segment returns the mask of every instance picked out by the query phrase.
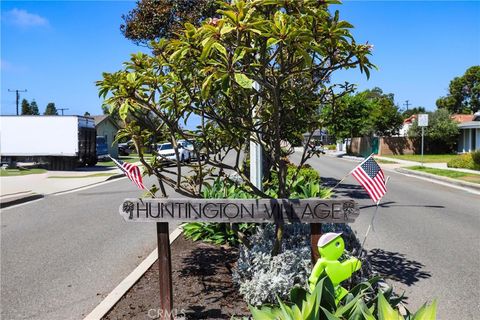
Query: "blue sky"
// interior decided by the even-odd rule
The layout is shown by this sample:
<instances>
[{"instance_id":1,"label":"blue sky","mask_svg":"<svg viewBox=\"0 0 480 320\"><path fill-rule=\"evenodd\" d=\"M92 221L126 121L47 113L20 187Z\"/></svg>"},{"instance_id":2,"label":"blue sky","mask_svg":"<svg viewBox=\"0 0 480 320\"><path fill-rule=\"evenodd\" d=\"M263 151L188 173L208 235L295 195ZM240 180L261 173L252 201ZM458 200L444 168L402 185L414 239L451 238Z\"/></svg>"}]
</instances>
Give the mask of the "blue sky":
<instances>
[{"instance_id":1,"label":"blue sky","mask_svg":"<svg viewBox=\"0 0 480 320\"><path fill-rule=\"evenodd\" d=\"M131 53L147 50L135 45L123 37L119 29L122 14L126 13L135 6L135 1L1 1L1 114L15 114L15 93L10 93L7 89L28 89L20 96L29 100L35 99L42 113L48 102L55 102L58 108L69 108L64 114L83 114L86 110L92 114L101 114L101 103L94 82L100 79L102 72L118 70ZM395 94L396 101L402 108L405 100L409 100L412 106L422 106L434 111L436 99L447 93L448 85L452 78L463 74L469 66L480 64L480 2L416 1L348 1L337 7L342 18L354 24L353 32L358 42L368 42L374 45L372 60L379 68L368 81L356 71L341 73L333 79L358 83L361 90L378 86L386 92Z\"/></svg>"}]
</instances>

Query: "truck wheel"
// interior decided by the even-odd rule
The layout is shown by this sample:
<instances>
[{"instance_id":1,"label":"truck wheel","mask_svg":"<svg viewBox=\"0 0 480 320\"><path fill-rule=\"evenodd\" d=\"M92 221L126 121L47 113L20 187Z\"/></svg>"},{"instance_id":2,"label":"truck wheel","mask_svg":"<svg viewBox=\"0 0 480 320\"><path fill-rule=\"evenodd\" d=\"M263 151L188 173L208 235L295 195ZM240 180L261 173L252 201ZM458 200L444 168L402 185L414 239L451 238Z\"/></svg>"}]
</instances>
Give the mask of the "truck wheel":
<instances>
[{"instance_id":1,"label":"truck wheel","mask_svg":"<svg viewBox=\"0 0 480 320\"><path fill-rule=\"evenodd\" d=\"M88 167L92 167L96 165L98 161L98 158L94 157L96 158L90 158L88 162L87 163Z\"/></svg>"}]
</instances>

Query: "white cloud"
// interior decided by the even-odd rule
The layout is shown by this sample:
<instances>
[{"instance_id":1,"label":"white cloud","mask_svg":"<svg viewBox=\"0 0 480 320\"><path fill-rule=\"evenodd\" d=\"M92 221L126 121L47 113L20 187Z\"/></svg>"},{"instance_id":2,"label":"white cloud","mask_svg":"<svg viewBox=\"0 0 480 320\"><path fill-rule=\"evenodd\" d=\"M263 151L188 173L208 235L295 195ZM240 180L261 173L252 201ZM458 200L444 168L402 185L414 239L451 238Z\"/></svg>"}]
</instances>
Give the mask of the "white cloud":
<instances>
[{"instance_id":1,"label":"white cloud","mask_svg":"<svg viewBox=\"0 0 480 320\"><path fill-rule=\"evenodd\" d=\"M15 8L11 10L4 13L2 18L7 22L13 25L24 28L42 26L48 26L49 24L47 19L39 15L32 13L30 13L25 10Z\"/></svg>"}]
</instances>

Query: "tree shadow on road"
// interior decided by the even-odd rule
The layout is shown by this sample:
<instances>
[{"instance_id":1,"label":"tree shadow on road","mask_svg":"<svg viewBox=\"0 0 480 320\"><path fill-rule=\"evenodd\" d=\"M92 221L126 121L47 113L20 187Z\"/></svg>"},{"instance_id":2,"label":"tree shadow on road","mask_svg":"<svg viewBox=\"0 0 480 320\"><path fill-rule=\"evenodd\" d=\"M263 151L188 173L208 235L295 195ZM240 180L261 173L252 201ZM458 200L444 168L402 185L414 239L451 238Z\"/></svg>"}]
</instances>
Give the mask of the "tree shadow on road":
<instances>
[{"instance_id":1,"label":"tree shadow on road","mask_svg":"<svg viewBox=\"0 0 480 320\"><path fill-rule=\"evenodd\" d=\"M392 252L381 249L371 249L368 255L371 264L374 270L386 278L394 280L410 286L422 279L426 279L431 277L431 273L421 270L424 266L423 264L417 261L407 259L404 254L396 252Z\"/></svg>"}]
</instances>

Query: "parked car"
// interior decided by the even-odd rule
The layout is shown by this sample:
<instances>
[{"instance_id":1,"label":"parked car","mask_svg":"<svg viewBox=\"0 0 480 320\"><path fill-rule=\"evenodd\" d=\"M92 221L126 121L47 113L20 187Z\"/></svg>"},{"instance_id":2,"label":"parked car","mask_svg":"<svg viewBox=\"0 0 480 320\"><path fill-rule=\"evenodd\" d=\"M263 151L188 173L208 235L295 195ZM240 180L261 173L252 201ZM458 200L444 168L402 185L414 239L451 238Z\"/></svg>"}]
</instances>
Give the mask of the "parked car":
<instances>
[{"instance_id":1,"label":"parked car","mask_svg":"<svg viewBox=\"0 0 480 320\"><path fill-rule=\"evenodd\" d=\"M206 150L197 142L193 142L189 140L179 140L178 143L182 145L185 149L189 150L190 154L190 158L193 160L198 160L198 159L202 160L205 159Z\"/></svg>"},{"instance_id":2,"label":"parked car","mask_svg":"<svg viewBox=\"0 0 480 320\"><path fill-rule=\"evenodd\" d=\"M133 148L134 148L133 143L130 139L129 141L123 143L119 143L118 146L118 152L120 156L127 156L132 152Z\"/></svg>"},{"instance_id":3,"label":"parked car","mask_svg":"<svg viewBox=\"0 0 480 320\"><path fill-rule=\"evenodd\" d=\"M158 157L156 157L160 160L165 161L175 161L177 160L174 148L172 144L173 143L164 143L160 145L159 145L157 149ZM184 147L185 146L179 143L178 145L178 149L179 157L180 162L188 162L191 160L190 151Z\"/></svg>"},{"instance_id":4,"label":"parked car","mask_svg":"<svg viewBox=\"0 0 480 320\"><path fill-rule=\"evenodd\" d=\"M107 142L105 137L103 136L97 136L96 139L96 151L97 157L99 161L105 161L109 159L109 155Z\"/></svg>"},{"instance_id":5,"label":"parked car","mask_svg":"<svg viewBox=\"0 0 480 320\"><path fill-rule=\"evenodd\" d=\"M323 154L325 154L324 145L322 141L314 140L312 140L309 145L309 149L310 147L311 151L316 152Z\"/></svg>"}]
</instances>

